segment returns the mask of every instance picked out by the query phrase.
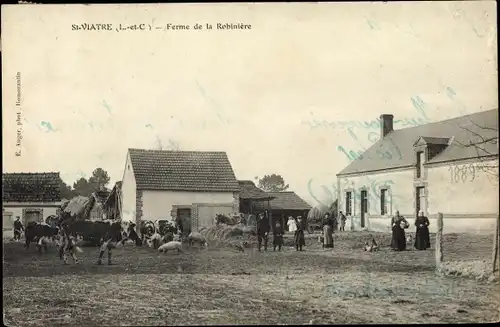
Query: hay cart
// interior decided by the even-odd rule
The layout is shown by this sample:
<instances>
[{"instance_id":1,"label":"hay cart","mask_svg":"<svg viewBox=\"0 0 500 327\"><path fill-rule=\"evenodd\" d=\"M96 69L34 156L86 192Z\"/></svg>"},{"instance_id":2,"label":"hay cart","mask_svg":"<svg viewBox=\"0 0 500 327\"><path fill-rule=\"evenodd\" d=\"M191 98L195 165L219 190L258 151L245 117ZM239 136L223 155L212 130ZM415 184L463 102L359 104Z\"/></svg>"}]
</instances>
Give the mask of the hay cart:
<instances>
[{"instance_id":1,"label":"hay cart","mask_svg":"<svg viewBox=\"0 0 500 327\"><path fill-rule=\"evenodd\" d=\"M311 221L310 222L308 218L306 221L306 229L309 234L313 234L317 231L322 231L322 225L321 221L317 221L315 220Z\"/></svg>"}]
</instances>

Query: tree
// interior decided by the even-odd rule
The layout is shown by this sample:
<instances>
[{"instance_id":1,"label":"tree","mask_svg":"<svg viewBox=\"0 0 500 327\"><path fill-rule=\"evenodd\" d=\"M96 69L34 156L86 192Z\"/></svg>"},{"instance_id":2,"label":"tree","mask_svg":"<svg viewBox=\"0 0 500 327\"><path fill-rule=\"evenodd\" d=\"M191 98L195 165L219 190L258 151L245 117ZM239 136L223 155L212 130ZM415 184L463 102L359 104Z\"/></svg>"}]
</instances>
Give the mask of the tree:
<instances>
[{"instance_id":1,"label":"tree","mask_svg":"<svg viewBox=\"0 0 500 327\"><path fill-rule=\"evenodd\" d=\"M78 194L71 188L71 186L66 184L62 179L60 179L59 184L61 199L71 199Z\"/></svg>"},{"instance_id":2,"label":"tree","mask_svg":"<svg viewBox=\"0 0 500 327\"><path fill-rule=\"evenodd\" d=\"M468 118L470 123L468 127L460 126L470 134L468 142L464 143L457 141L460 146L467 148L474 148L475 150L477 159L481 162L487 162L482 164L481 165L481 171L485 172L491 182L498 186L499 177L498 172L499 165L498 158L499 153L498 132L498 120L492 121L490 126L476 124L468 115ZM493 248L492 267L493 273L498 271L500 263L500 218L497 212L496 227Z\"/></svg>"},{"instance_id":3,"label":"tree","mask_svg":"<svg viewBox=\"0 0 500 327\"><path fill-rule=\"evenodd\" d=\"M80 179L76 181L73 185L74 192L78 195L83 196L90 196L90 194L94 191L89 183L85 178L81 177Z\"/></svg>"},{"instance_id":4,"label":"tree","mask_svg":"<svg viewBox=\"0 0 500 327\"><path fill-rule=\"evenodd\" d=\"M498 173L499 164L498 159L498 121L492 121L490 126L476 124L468 115L469 125L460 127L469 133L469 140L465 142L456 141L458 145L465 148L473 148L476 153L476 158L483 164L480 164L480 170L488 175L488 179L498 185L499 176Z\"/></svg>"},{"instance_id":5,"label":"tree","mask_svg":"<svg viewBox=\"0 0 500 327\"><path fill-rule=\"evenodd\" d=\"M107 172L101 168L97 168L92 172L92 176L90 177L88 182L93 190L100 190L102 186L103 187L106 187L107 184L109 184L110 178Z\"/></svg>"},{"instance_id":6,"label":"tree","mask_svg":"<svg viewBox=\"0 0 500 327\"><path fill-rule=\"evenodd\" d=\"M288 183L285 186L284 178L280 175L273 174L271 175L266 175L260 179L259 178L258 187L265 191L270 192L277 192L286 191L289 187Z\"/></svg>"}]
</instances>

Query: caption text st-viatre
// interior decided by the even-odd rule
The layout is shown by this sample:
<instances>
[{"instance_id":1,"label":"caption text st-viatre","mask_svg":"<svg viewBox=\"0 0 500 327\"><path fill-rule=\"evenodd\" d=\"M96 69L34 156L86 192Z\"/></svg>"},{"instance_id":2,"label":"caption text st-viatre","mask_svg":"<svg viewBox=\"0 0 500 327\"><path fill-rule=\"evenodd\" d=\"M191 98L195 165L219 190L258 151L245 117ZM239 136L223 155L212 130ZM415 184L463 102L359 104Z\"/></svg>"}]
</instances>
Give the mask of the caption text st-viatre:
<instances>
[{"instance_id":1,"label":"caption text st-viatre","mask_svg":"<svg viewBox=\"0 0 500 327\"><path fill-rule=\"evenodd\" d=\"M216 23L215 26L209 23L200 24L200 23L183 25L185 24L173 24L169 23L160 25L155 25L143 23L139 24L118 24L118 25L98 23L94 24L83 23L83 24L71 24L71 30L76 31L151 31L155 30L164 31L178 31L201 30L251 30L252 28L251 24L235 23Z\"/></svg>"}]
</instances>

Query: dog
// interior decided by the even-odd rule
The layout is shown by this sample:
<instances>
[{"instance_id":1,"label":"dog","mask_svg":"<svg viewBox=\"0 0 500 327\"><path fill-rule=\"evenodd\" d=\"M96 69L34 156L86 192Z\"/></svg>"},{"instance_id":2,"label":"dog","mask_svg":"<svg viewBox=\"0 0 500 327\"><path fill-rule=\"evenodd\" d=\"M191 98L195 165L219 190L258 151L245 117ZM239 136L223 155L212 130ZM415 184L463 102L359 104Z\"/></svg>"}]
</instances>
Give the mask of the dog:
<instances>
[{"instance_id":1,"label":"dog","mask_svg":"<svg viewBox=\"0 0 500 327\"><path fill-rule=\"evenodd\" d=\"M413 240L413 238L411 234L406 236L406 239L407 245L408 243L411 244Z\"/></svg>"},{"instance_id":2,"label":"dog","mask_svg":"<svg viewBox=\"0 0 500 327\"><path fill-rule=\"evenodd\" d=\"M374 252L378 251L379 248L377 243L373 237L372 236L371 244L367 241L364 246L364 251L369 252Z\"/></svg>"},{"instance_id":3,"label":"dog","mask_svg":"<svg viewBox=\"0 0 500 327\"><path fill-rule=\"evenodd\" d=\"M237 244L236 243L235 248L240 252L244 252L244 248L243 245Z\"/></svg>"}]
</instances>

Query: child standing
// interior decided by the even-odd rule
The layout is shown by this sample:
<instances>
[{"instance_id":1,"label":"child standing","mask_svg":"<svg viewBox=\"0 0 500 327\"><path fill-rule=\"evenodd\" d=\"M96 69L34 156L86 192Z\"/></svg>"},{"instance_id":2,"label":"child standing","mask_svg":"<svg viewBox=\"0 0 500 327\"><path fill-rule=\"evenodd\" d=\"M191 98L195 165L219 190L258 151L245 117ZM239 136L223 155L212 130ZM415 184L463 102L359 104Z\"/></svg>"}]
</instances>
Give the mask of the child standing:
<instances>
[{"instance_id":1,"label":"child standing","mask_svg":"<svg viewBox=\"0 0 500 327\"><path fill-rule=\"evenodd\" d=\"M276 249L277 246L280 252L283 245L283 228L280 223L281 222L277 222L273 233L274 235L273 242L274 252Z\"/></svg>"}]
</instances>

